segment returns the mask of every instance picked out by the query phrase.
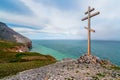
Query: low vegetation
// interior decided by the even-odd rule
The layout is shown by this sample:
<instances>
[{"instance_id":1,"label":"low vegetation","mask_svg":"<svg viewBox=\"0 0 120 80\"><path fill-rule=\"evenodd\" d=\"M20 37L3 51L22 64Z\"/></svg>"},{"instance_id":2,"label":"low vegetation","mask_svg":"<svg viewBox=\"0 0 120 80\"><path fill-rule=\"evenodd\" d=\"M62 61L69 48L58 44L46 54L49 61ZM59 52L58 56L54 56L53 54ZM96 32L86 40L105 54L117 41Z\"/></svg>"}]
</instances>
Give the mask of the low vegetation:
<instances>
[{"instance_id":1,"label":"low vegetation","mask_svg":"<svg viewBox=\"0 0 120 80\"><path fill-rule=\"evenodd\" d=\"M93 80L101 80L96 76L92 76Z\"/></svg>"},{"instance_id":2,"label":"low vegetation","mask_svg":"<svg viewBox=\"0 0 120 80\"><path fill-rule=\"evenodd\" d=\"M44 61L34 61L24 62L20 62L10 63L0 64L0 78L4 78L2 77L13 75L19 72L30 69L36 68L50 64L54 63L52 62L54 61L48 61L50 60L46 61L48 60Z\"/></svg>"},{"instance_id":3,"label":"low vegetation","mask_svg":"<svg viewBox=\"0 0 120 80\"><path fill-rule=\"evenodd\" d=\"M118 70L120 70L120 67L118 66L111 66L111 69Z\"/></svg>"},{"instance_id":4,"label":"low vegetation","mask_svg":"<svg viewBox=\"0 0 120 80\"><path fill-rule=\"evenodd\" d=\"M100 77L105 77L105 74L103 73L97 73L96 75Z\"/></svg>"},{"instance_id":5,"label":"low vegetation","mask_svg":"<svg viewBox=\"0 0 120 80\"><path fill-rule=\"evenodd\" d=\"M7 48L5 49L10 48L14 48L16 46L20 46L24 44L13 42L2 40L0 40L0 51L2 51L2 49Z\"/></svg>"},{"instance_id":6,"label":"low vegetation","mask_svg":"<svg viewBox=\"0 0 120 80\"><path fill-rule=\"evenodd\" d=\"M55 61L57 60L53 57L49 55L43 55L39 53L33 52L21 52L23 53L18 52L14 52L4 51L4 49L10 48L14 48L14 46L19 46L23 45L23 44L11 42L5 41L0 40L0 78L4 78L2 77L13 75L19 72L30 69L36 68L50 64L57 62Z\"/></svg>"}]
</instances>

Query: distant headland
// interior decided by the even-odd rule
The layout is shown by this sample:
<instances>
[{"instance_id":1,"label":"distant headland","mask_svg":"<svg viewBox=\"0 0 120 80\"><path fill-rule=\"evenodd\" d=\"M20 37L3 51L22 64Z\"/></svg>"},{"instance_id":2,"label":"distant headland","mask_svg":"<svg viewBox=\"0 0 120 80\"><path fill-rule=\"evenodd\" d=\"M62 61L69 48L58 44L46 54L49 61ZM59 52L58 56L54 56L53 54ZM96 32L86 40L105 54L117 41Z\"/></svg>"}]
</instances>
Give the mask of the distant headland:
<instances>
[{"instance_id":1,"label":"distant headland","mask_svg":"<svg viewBox=\"0 0 120 80\"><path fill-rule=\"evenodd\" d=\"M26 37L16 32L7 26L5 23L1 22L0 23L0 39L3 40L15 42L20 43L26 44L24 45L30 49L31 47L32 49L32 41Z\"/></svg>"}]
</instances>

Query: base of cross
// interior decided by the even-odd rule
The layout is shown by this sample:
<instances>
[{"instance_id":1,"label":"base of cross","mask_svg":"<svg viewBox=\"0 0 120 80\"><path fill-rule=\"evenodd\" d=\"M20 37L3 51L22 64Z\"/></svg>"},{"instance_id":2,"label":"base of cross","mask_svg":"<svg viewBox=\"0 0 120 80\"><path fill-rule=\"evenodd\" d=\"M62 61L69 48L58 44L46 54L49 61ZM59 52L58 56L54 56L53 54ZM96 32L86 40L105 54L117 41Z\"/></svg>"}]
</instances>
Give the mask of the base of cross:
<instances>
[{"instance_id":1,"label":"base of cross","mask_svg":"<svg viewBox=\"0 0 120 80\"><path fill-rule=\"evenodd\" d=\"M110 61L106 60L102 60L98 57L93 55L84 54L86 55L80 56L79 60L78 58L78 63L82 63L91 64L111 64Z\"/></svg>"}]
</instances>

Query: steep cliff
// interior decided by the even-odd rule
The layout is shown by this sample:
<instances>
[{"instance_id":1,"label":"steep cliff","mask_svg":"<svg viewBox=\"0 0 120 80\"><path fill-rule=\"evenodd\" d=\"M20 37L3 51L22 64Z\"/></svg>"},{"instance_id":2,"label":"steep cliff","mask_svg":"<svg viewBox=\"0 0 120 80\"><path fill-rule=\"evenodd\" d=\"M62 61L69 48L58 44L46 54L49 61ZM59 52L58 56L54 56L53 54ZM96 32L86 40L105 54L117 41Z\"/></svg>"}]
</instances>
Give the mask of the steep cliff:
<instances>
[{"instance_id":1,"label":"steep cliff","mask_svg":"<svg viewBox=\"0 0 120 80\"><path fill-rule=\"evenodd\" d=\"M5 23L1 22L0 23L0 39L3 40L11 41L25 44L29 49L32 48L32 41L31 40L16 32L7 26Z\"/></svg>"}]
</instances>

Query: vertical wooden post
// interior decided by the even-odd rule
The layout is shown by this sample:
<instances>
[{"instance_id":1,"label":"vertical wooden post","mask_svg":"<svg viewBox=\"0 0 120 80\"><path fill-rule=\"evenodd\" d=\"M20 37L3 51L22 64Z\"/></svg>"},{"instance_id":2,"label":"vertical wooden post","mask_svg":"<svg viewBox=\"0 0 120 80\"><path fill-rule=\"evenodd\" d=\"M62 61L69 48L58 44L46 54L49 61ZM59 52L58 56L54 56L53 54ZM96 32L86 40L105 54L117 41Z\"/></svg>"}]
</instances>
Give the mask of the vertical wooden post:
<instances>
[{"instance_id":1,"label":"vertical wooden post","mask_svg":"<svg viewBox=\"0 0 120 80\"><path fill-rule=\"evenodd\" d=\"M90 25L90 5L88 8L88 57L91 53L91 38L90 40L91 37L91 33L90 28L91 30Z\"/></svg>"}]
</instances>

